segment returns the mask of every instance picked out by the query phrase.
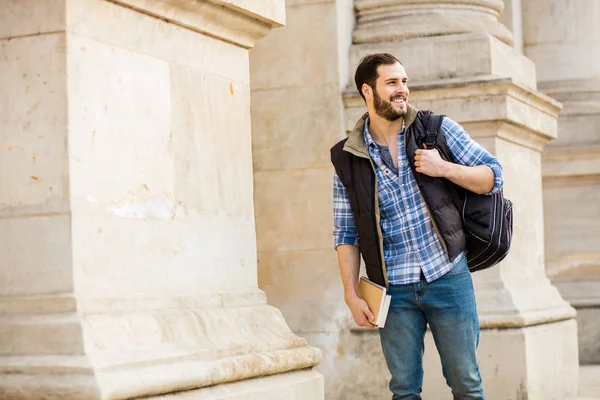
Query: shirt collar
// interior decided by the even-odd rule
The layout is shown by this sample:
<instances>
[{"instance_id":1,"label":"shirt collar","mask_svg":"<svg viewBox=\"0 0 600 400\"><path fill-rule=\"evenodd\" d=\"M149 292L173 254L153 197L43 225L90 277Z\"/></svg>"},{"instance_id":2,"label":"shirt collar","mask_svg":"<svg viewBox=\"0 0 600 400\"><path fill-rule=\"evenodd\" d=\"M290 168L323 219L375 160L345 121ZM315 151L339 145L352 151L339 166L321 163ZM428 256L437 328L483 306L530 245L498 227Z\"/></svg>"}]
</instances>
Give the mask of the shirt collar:
<instances>
[{"instance_id":1,"label":"shirt collar","mask_svg":"<svg viewBox=\"0 0 600 400\"><path fill-rule=\"evenodd\" d=\"M377 148L378 146L372 137L369 131L369 125L370 119L371 118L367 117L364 124L364 132L363 130L364 141L367 146L367 147L372 148L372 147ZM405 124L404 119L401 130L397 133L400 134L404 134Z\"/></svg>"}]
</instances>

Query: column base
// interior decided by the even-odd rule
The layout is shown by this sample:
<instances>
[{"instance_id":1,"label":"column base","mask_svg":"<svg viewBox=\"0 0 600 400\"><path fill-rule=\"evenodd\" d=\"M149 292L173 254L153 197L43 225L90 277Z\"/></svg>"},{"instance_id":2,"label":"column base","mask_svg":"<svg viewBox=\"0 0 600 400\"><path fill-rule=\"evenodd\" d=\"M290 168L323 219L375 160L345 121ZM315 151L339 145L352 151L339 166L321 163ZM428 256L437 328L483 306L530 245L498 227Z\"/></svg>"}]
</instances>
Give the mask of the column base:
<instances>
[{"instance_id":1,"label":"column base","mask_svg":"<svg viewBox=\"0 0 600 400\"><path fill-rule=\"evenodd\" d=\"M558 400L568 399L576 396L578 389L578 376L577 327L574 319L565 321L515 329L485 329L481 330L478 358L485 391L488 397L508 400L531 399ZM440 362L430 331L426 338L426 349L424 361L425 375L423 397L435 399L452 397L442 375Z\"/></svg>"},{"instance_id":2,"label":"column base","mask_svg":"<svg viewBox=\"0 0 600 400\"><path fill-rule=\"evenodd\" d=\"M0 356L0 398L20 399L63 398L116 400L159 395L202 388L312 368L321 361L321 351L308 346L306 340L293 334L276 308L267 305L264 293L255 290L246 293L228 294L197 298L78 301L78 313L66 313L62 316L23 314L25 301L10 307L17 312L0 324L0 331L8 344L17 344L24 331L36 332L40 344L28 349L23 346L3 349L5 356ZM63 345L71 342L83 344L84 349L78 354Z\"/></svg>"},{"instance_id":3,"label":"column base","mask_svg":"<svg viewBox=\"0 0 600 400\"><path fill-rule=\"evenodd\" d=\"M166 395L147 398L149 400L276 400L280 399L293 400L324 400L324 377L313 369L308 369L272 376L259 378L227 384L218 385L213 387Z\"/></svg>"}]
</instances>

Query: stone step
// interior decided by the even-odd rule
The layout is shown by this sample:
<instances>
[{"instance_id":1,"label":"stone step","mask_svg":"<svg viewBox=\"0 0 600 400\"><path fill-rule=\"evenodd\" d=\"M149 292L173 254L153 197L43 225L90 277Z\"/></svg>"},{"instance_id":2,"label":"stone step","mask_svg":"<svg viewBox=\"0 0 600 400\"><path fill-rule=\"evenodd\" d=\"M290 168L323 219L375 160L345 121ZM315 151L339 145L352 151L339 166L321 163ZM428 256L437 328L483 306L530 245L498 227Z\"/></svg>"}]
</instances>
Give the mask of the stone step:
<instances>
[{"instance_id":1,"label":"stone step","mask_svg":"<svg viewBox=\"0 0 600 400\"><path fill-rule=\"evenodd\" d=\"M580 377L579 396L576 400L600 400L600 365L580 365Z\"/></svg>"}]
</instances>

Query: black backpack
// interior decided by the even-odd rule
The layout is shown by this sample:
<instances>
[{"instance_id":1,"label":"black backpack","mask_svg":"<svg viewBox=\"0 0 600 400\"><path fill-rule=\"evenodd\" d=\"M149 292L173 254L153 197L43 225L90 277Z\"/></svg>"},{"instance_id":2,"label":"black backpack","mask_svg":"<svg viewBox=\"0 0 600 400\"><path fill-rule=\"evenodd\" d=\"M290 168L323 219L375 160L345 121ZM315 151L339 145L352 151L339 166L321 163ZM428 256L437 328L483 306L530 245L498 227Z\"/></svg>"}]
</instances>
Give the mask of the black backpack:
<instances>
[{"instance_id":1,"label":"black backpack","mask_svg":"<svg viewBox=\"0 0 600 400\"><path fill-rule=\"evenodd\" d=\"M470 271L474 272L492 267L504 259L509 252L513 229L513 221L512 202L504 197L502 189L493 195L480 195L469 191L447 180L449 192L450 192L463 221L463 225L466 236L467 263ZM428 149L436 148L444 160L453 162L451 154L441 127L444 116L430 113L427 119L426 128L426 138L418 138L417 142L425 143ZM438 140L438 132L443 134Z\"/></svg>"}]
</instances>

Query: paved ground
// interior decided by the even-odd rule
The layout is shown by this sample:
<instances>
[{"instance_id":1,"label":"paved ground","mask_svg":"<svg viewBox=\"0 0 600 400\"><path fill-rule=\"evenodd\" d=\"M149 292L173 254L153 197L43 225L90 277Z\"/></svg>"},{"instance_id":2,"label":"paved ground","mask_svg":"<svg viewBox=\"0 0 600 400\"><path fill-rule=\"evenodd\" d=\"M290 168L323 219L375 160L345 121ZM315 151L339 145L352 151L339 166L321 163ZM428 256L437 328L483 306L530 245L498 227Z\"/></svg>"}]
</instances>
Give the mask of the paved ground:
<instances>
[{"instance_id":1,"label":"paved ground","mask_svg":"<svg viewBox=\"0 0 600 400\"><path fill-rule=\"evenodd\" d=\"M580 385L579 396L576 400L596 400L600 399L600 365L584 365L580 367Z\"/></svg>"}]
</instances>

